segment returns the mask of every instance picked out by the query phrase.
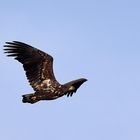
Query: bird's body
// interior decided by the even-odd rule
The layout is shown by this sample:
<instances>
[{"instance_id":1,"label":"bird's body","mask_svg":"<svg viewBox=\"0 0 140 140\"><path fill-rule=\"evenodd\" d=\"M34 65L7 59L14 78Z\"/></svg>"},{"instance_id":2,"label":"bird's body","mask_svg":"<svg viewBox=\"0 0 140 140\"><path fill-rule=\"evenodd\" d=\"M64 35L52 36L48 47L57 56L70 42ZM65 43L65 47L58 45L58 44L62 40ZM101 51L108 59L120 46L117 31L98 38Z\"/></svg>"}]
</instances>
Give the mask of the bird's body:
<instances>
[{"instance_id":1,"label":"bird's body","mask_svg":"<svg viewBox=\"0 0 140 140\"><path fill-rule=\"evenodd\" d=\"M35 92L35 93L30 94L26 94L22 96L24 98L21 100L25 103L35 103L41 100L52 100L56 99L65 95L70 96L72 96L74 92L76 92L79 87L87 80L83 78L72 81L62 85L56 80L53 71L53 57L46 53L27 44L21 42L15 41L11 42L5 42L8 44L3 47L7 47L4 49L6 54L7 53L9 54L6 56L16 57L14 58L24 65L23 66L23 67L26 73L27 78L30 84L33 88Z\"/></svg>"}]
</instances>

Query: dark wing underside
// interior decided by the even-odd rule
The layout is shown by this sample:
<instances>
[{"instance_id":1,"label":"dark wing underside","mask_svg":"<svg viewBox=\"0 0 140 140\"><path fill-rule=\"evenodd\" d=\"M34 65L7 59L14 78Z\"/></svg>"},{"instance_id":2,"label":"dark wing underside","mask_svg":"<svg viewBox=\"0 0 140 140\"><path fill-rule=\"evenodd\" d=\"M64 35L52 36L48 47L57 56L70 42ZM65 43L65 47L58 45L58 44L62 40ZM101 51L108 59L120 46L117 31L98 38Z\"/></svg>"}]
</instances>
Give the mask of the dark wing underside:
<instances>
[{"instance_id":1,"label":"dark wing underside","mask_svg":"<svg viewBox=\"0 0 140 140\"><path fill-rule=\"evenodd\" d=\"M65 84L64 83L64 87L69 87L73 89L70 89L66 91L65 90L65 95L67 95L67 97L74 95L72 94L75 93L80 86L85 82L88 80L84 78L79 78L81 79L74 80L69 82Z\"/></svg>"},{"instance_id":2,"label":"dark wing underside","mask_svg":"<svg viewBox=\"0 0 140 140\"><path fill-rule=\"evenodd\" d=\"M53 71L53 60L52 56L27 44L21 42L15 41L11 42L6 42L7 45L3 46L5 47L5 53L8 53L7 57L8 56L15 57L15 59L22 63L25 71L26 71L26 75L28 80L30 84L33 88L36 91L40 90L39 86L42 82L43 81L49 79L53 81L56 81Z\"/></svg>"}]
</instances>

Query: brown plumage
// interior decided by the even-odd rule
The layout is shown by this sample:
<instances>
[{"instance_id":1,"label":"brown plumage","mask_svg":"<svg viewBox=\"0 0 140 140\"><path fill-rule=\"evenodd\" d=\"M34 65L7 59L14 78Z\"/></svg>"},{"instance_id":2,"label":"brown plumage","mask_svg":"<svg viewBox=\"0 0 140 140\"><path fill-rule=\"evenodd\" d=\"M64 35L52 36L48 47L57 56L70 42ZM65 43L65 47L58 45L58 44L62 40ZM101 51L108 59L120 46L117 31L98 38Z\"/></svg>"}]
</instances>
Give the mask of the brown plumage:
<instances>
[{"instance_id":1,"label":"brown plumage","mask_svg":"<svg viewBox=\"0 0 140 140\"><path fill-rule=\"evenodd\" d=\"M56 99L64 95L70 96L74 95L72 94L77 91L77 90L87 79L82 78L80 79L69 82L63 85L60 84L55 78L53 71L53 57L46 53L27 44L18 41L14 41L12 42L6 42L6 45L4 45L5 49L4 49L6 54L7 53L9 54L7 56L13 57L21 63L23 64L23 67L26 73L27 78L29 82L33 89L34 89L35 93L30 94L26 94L21 97L23 97L22 101L25 103L33 103L37 102L41 100L51 100Z\"/></svg>"}]
</instances>

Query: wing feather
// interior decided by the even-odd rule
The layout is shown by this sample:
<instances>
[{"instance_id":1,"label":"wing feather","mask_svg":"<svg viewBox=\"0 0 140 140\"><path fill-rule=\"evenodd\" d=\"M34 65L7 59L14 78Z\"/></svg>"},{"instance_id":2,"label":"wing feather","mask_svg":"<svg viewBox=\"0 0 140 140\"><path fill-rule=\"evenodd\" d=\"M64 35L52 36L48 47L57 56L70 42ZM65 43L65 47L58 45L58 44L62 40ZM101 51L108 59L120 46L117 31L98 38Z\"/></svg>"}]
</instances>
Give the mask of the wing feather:
<instances>
[{"instance_id":1,"label":"wing feather","mask_svg":"<svg viewBox=\"0 0 140 140\"><path fill-rule=\"evenodd\" d=\"M12 42L6 42L5 49L4 49L6 54L7 52L8 54L7 56L15 57L15 59L19 61L19 62L23 64L23 67L26 72L26 75L28 80L30 84L33 88L36 91L40 90L40 86L39 86L42 82L43 81L47 79L51 79L52 81L56 81L53 71L53 57L46 53L27 44L18 41L14 41Z\"/></svg>"}]
</instances>

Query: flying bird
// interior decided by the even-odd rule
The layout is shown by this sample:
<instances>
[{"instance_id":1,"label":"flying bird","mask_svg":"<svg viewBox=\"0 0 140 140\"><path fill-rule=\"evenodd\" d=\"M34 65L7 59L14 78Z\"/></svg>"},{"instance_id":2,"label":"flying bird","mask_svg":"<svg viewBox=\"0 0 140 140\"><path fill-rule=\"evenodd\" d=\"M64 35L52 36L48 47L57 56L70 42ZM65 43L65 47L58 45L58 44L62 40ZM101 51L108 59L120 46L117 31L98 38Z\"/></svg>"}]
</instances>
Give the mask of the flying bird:
<instances>
[{"instance_id":1,"label":"flying bird","mask_svg":"<svg viewBox=\"0 0 140 140\"><path fill-rule=\"evenodd\" d=\"M18 61L23 64L23 67L25 71L27 79L34 90L35 92L30 94L26 94L22 95L22 102L25 103L30 103L32 104L42 100L52 100L56 99L65 95L68 97L73 95L82 84L88 80L84 78L77 79L64 84L60 84L56 79L54 75L53 68L53 57L47 53L44 52L27 44L18 41L14 41L12 42L6 42L6 46L5 44L4 47L5 53L8 53L7 56L12 57L13 57Z\"/></svg>"}]
</instances>

